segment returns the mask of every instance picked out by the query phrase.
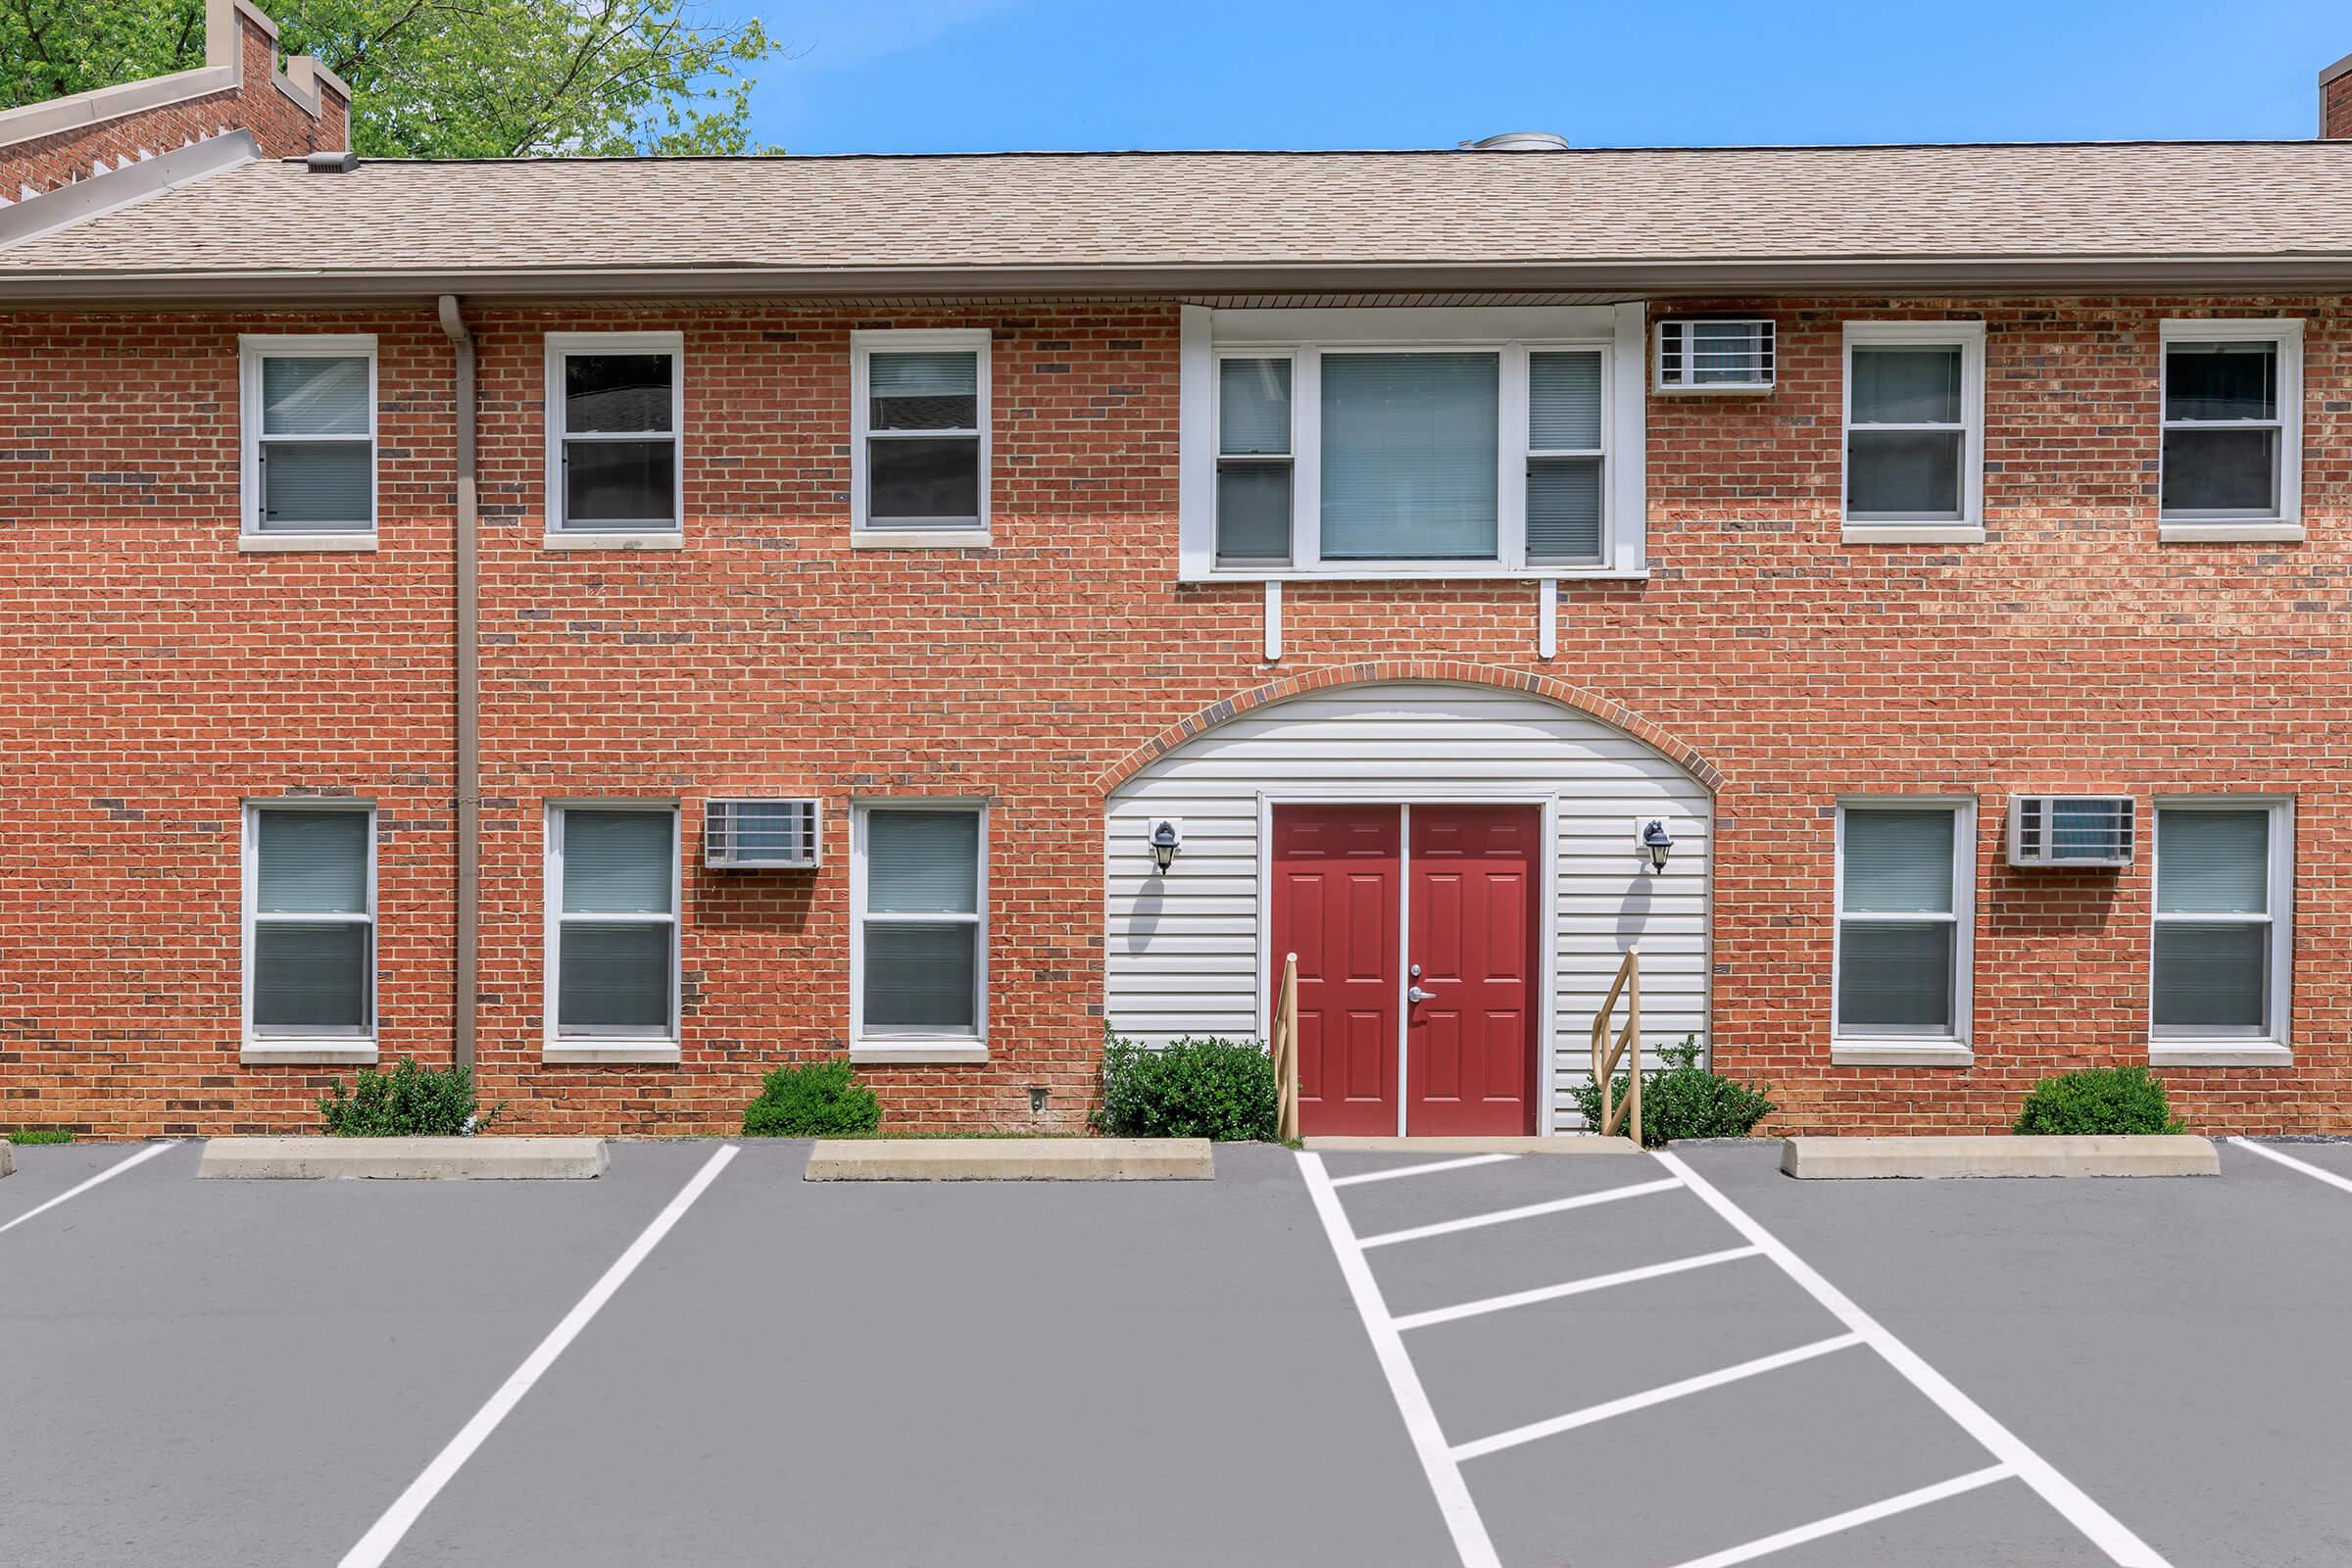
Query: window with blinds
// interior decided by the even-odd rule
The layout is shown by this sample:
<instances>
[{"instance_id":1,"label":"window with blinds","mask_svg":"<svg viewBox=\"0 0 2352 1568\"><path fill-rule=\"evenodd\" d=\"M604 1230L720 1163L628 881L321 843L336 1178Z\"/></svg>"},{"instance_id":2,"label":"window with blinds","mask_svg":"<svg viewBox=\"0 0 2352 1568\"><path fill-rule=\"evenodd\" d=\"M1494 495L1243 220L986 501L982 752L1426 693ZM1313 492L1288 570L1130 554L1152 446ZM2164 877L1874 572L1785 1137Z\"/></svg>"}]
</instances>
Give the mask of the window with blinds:
<instances>
[{"instance_id":1,"label":"window with blinds","mask_svg":"<svg viewBox=\"0 0 2352 1568\"><path fill-rule=\"evenodd\" d=\"M1526 553L1530 564L1598 564L1603 553L1603 356L1596 351L1537 351L1528 356L1529 427L1527 440Z\"/></svg>"},{"instance_id":2,"label":"window with blinds","mask_svg":"<svg viewBox=\"0 0 2352 1568\"><path fill-rule=\"evenodd\" d=\"M871 807L858 811L856 1037L862 1040L943 1039L972 1041L983 1036L986 925L984 813L978 807Z\"/></svg>"},{"instance_id":3,"label":"window with blinds","mask_svg":"<svg viewBox=\"0 0 2352 1568\"><path fill-rule=\"evenodd\" d=\"M855 528L881 532L978 534L987 526L988 341L986 332L906 330L854 334Z\"/></svg>"},{"instance_id":4,"label":"window with blinds","mask_svg":"<svg viewBox=\"0 0 2352 1568\"><path fill-rule=\"evenodd\" d=\"M258 1041L317 1040L351 1044L373 1036L373 813L369 808L255 805L247 812L247 1006L250 1036Z\"/></svg>"},{"instance_id":5,"label":"window with blinds","mask_svg":"<svg viewBox=\"0 0 2352 1568\"><path fill-rule=\"evenodd\" d=\"M1838 817L1836 1033L1846 1038L1957 1039L1961 1032L1960 1003L1970 859L1957 807L1840 806Z\"/></svg>"},{"instance_id":6,"label":"window with blinds","mask_svg":"<svg viewBox=\"0 0 2352 1568\"><path fill-rule=\"evenodd\" d=\"M664 533L681 528L679 351L664 339L622 334L551 337L551 419L556 445L555 514L550 519L551 531L586 533Z\"/></svg>"},{"instance_id":7,"label":"window with blinds","mask_svg":"<svg viewBox=\"0 0 2352 1568\"><path fill-rule=\"evenodd\" d=\"M1494 561L1498 555L1497 465L1498 459L1499 358L1495 353L1328 352L1321 357L1321 555L1325 561Z\"/></svg>"},{"instance_id":8,"label":"window with blinds","mask_svg":"<svg viewBox=\"0 0 2352 1568\"><path fill-rule=\"evenodd\" d=\"M556 906L552 980L554 1034L558 1039L669 1041L676 1038L676 816L673 808L558 808L551 819L550 895Z\"/></svg>"},{"instance_id":9,"label":"window with blinds","mask_svg":"<svg viewBox=\"0 0 2352 1568\"><path fill-rule=\"evenodd\" d=\"M254 535L372 534L375 530L375 351L373 338L313 338L248 337L242 343L245 533Z\"/></svg>"},{"instance_id":10,"label":"window with blinds","mask_svg":"<svg viewBox=\"0 0 2352 1568\"><path fill-rule=\"evenodd\" d=\"M1294 361L1287 357L1234 355L1220 359L1216 385L1217 428L1216 559L1220 564L1290 564L1293 559L1294 429L1292 399Z\"/></svg>"},{"instance_id":11,"label":"window with blinds","mask_svg":"<svg viewBox=\"0 0 2352 1568\"><path fill-rule=\"evenodd\" d=\"M2157 810L2156 875L2151 990L2151 1028L2158 1039L2268 1040L2278 1038L2275 990L2283 911L2275 907L2274 889L2282 883L2277 809L2268 804L2160 804Z\"/></svg>"}]
</instances>

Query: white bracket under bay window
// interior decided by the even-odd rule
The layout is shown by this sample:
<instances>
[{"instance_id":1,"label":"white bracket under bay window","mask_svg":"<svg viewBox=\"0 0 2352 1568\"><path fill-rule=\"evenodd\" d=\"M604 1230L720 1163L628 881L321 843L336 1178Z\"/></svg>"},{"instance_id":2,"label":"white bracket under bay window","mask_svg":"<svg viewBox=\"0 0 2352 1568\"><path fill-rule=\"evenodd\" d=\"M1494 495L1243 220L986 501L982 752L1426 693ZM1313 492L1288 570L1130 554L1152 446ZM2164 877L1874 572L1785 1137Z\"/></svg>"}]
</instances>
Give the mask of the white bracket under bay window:
<instances>
[{"instance_id":1,"label":"white bracket under bay window","mask_svg":"<svg viewBox=\"0 0 2352 1568\"><path fill-rule=\"evenodd\" d=\"M372 335L321 336L245 335L240 338L241 550L372 550L377 540L377 347Z\"/></svg>"},{"instance_id":2,"label":"white bracket under bay window","mask_svg":"<svg viewBox=\"0 0 2352 1568\"><path fill-rule=\"evenodd\" d=\"M852 333L852 545L870 548L981 547L989 544L991 457L990 334L986 329L861 330Z\"/></svg>"},{"instance_id":3,"label":"white bracket under bay window","mask_svg":"<svg viewBox=\"0 0 2352 1568\"><path fill-rule=\"evenodd\" d=\"M1917 796L1840 803L1837 815L1833 1061L1844 1065L1968 1065L1976 823L1974 802Z\"/></svg>"},{"instance_id":4,"label":"white bracket under bay window","mask_svg":"<svg viewBox=\"0 0 2352 1568\"><path fill-rule=\"evenodd\" d=\"M546 875L546 1059L552 1062L675 1062L679 1053L679 896L678 812L671 805L616 802L553 806L548 810Z\"/></svg>"},{"instance_id":5,"label":"white bracket under bay window","mask_svg":"<svg viewBox=\"0 0 2352 1568\"><path fill-rule=\"evenodd\" d=\"M2171 319L2162 323L2160 537L2169 542L2302 539L2300 505L2302 423L2302 323L2299 319Z\"/></svg>"},{"instance_id":6,"label":"white bracket under bay window","mask_svg":"<svg viewBox=\"0 0 2352 1568\"><path fill-rule=\"evenodd\" d=\"M368 1063L375 1060L375 858L373 808L367 804L340 800L249 802L243 816L243 1060Z\"/></svg>"},{"instance_id":7,"label":"white bracket under bay window","mask_svg":"<svg viewBox=\"0 0 2352 1568\"><path fill-rule=\"evenodd\" d=\"M551 333L546 336L546 542L549 548L680 548L683 536L683 343L681 333Z\"/></svg>"},{"instance_id":8,"label":"white bracket under bay window","mask_svg":"<svg viewBox=\"0 0 2352 1568\"><path fill-rule=\"evenodd\" d=\"M1185 307L1182 360L1180 564L1182 579L1637 577L1645 573L1643 508L1644 308L1609 307L1214 310Z\"/></svg>"},{"instance_id":9,"label":"white bracket under bay window","mask_svg":"<svg viewBox=\"0 0 2352 1568\"><path fill-rule=\"evenodd\" d=\"M1844 330L1843 543L1980 543L1984 536L1983 498L1985 331L1982 321L1848 321Z\"/></svg>"},{"instance_id":10,"label":"white bracket under bay window","mask_svg":"<svg viewBox=\"0 0 2352 1568\"><path fill-rule=\"evenodd\" d=\"M974 1062L987 1060L987 809L979 804L924 799L858 804L853 820L851 990L852 1060L907 1063Z\"/></svg>"},{"instance_id":11,"label":"white bracket under bay window","mask_svg":"<svg viewBox=\"0 0 2352 1568\"><path fill-rule=\"evenodd\" d=\"M2176 798L2157 801L2151 981L2151 1060L2162 1065L2276 1064L2289 1059L2286 1023L2291 965L2292 808L2284 800L2234 798Z\"/></svg>"}]
</instances>

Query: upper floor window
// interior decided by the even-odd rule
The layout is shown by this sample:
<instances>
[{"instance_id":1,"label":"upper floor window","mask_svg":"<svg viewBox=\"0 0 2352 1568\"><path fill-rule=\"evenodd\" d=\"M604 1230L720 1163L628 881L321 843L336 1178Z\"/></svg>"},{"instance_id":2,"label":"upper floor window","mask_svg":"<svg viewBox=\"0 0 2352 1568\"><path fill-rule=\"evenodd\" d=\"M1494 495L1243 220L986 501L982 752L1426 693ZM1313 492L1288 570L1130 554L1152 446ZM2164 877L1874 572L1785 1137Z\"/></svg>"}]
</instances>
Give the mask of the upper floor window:
<instances>
[{"instance_id":1,"label":"upper floor window","mask_svg":"<svg viewBox=\"0 0 2352 1568\"><path fill-rule=\"evenodd\" d=\"M319 1051L371 1057L374 1035L375 911L373 808L364 803L258 802L246 808L244 917L246 1054L317 1056Z\"/></svg>"},{"instance_id":2,"label":"upper floor window","mask_svg":"<svg viewBox=\"0 0 2352 1568\"><path fill-rule=\"evenodd\" d=\"M985 545L989 526L989 333L983 329L864 330L853 334L853 543L875 545Z\"/></svg>"},{"instance_id":3,"label":"upper floor window","mask_svg":"<svg viewBox=\"0 0 2352 1568\"><path fill-rule=\"evenodd\" d=\"M2179 538L2229 538L2249 524L2295 524L2299 517L2301 420L2301 321L2291 320L2171 320L2163 323L2162 426L2160 516L2168 536ZM2276 527L2258 536L2277 537Z\"/></svg>"},{"instance_id":4,"label":"upper floor window","mask_svg":"<svg viewBox=\"0 0 2352 1568\"><path fill-rule=\"evenodd\" d=\"M1984 327L1978 322L1847 322L1845 336L1844 534L1859 542L1951 542L1982 537L1983 422Z\"/></svg>"},{"instance_id":5,"label":"upper floor window","mask_svg":"<svg viewBox=\"0 0 2352 1568\"><path fill-rule=\"evenodd\" d=\"M674 333L579 333L547 336L548 532L551 537L629 543L650 535L658 542L678 537L681 531L683 486L680 445L683 421L682 336Z\"/></svg>"},{"instance_id":6,"label":"upper floor window","mask_svg":"<svg viewBox=\"0 0 2352 1568\"><path fill-rule=\"evenodd\" d=\"M240 339L242 537L259 547L314 548L371 543L376 531L376 340L371 336L246 336Z\"/></svg>"},{"instance_id":7,"label":"upper floor window","mask_svg":"<svg viewBox=\"0 0 2352 1568\"><path fill-rule=\"evenodd\" d=\"M1636 574L1642 570L1642 318L1635 309L1187 311L1182 569L1188 578L1328 575L1356 577Z\"/></svg>"}]
</instances>

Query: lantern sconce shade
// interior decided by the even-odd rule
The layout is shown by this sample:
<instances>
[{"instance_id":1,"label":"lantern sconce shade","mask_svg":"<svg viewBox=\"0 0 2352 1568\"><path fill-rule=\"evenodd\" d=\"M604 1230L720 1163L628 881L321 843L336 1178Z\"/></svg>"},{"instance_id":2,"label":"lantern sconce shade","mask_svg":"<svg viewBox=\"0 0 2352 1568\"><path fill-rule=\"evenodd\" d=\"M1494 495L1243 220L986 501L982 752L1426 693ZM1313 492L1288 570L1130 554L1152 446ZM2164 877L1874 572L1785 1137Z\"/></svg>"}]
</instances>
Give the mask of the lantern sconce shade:
<instances>
[{"instance_id":1,"label":"lantern sconce shade","mask_svg":"<svg viewBox=\"0 0 2352 1568\"><path fill-rule=\"evenodd\" d=\"M1169 872L1181 846L1182 836L1182 824L1174 818L1158 818L1152 821L1148 837L1152 855L1158 872L1164 875Z\"/></svg>"},{"instance_id":2,"label":"lantern sconce shade","mask_svg":"<svg viewBox=\"0 0 2352 1568\"><path fill-rule=\"evenodd\" d=\"M1641 846L1646 857L1649 869L1653 872L1663 872L1671 854L1674 840L1661 819L1650 819L1641 832Z\"/></svg>"}]
</instances>

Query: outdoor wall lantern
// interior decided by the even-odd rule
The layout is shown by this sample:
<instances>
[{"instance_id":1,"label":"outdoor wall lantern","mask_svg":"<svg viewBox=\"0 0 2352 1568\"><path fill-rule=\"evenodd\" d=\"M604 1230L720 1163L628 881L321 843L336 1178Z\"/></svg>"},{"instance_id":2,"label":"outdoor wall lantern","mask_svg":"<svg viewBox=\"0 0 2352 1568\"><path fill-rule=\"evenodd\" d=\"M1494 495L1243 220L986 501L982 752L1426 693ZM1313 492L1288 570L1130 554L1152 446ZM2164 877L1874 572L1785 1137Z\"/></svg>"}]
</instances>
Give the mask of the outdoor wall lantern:
<instances>
[{"instance_id":1,"label":"outdoor wall lantern","mask_svg":"<svg viewBox=\"0 0 2352 1568\"><path fill-rule=\"evenodd\" d=\"M1647 822L1641 835L1641 843L1653 872L1662 872L1666 866L1673 847L1673 839L1661 820L1653 819Z\"/></svg>"},{"instance_id":2,"label":"outdoor wall lantern","mask_svg":"<svg viewBox=\"0 0 2352 1568\"><path fill-rule=\"evenodd\" d=\"M1152 854L1157 869L1163 875L1169 871L1180 849L1182 835L1181 824L1173 818L1159 818L1152 823L1149 839Z\"/></svg>"}]
</instances>

